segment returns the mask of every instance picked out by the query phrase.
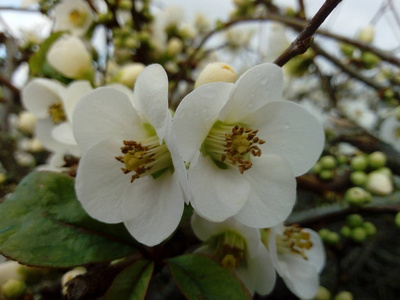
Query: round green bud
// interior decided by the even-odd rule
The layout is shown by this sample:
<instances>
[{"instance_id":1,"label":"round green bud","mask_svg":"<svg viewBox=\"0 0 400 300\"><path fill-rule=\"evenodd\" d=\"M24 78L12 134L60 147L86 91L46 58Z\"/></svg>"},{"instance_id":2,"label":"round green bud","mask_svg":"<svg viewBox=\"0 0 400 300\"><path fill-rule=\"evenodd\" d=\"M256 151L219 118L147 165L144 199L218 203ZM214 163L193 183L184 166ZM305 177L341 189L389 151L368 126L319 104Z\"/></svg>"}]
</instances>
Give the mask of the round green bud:
<instances>
[{"instance_id":1,"label":"round green bud","mask_svg":"<svg viewBox=\"0 0 400 300\"><path fill-rule=\"evenodd\" d=\"M355 171L351 173L350 178L351 182L355 185L359 186L363 186L366 183L367 179L367 175L365 172L361 171Z\"/></svg>"},{"instance_id":2,"label":"round green bud","mask_svg":"<svg viewBox=\"0 0 400 300\"><path fill-rule=\"evenodd\" d=\"M319 286L318 289L316 296L315 295L314 300L330 300L331 294L329 290L322 286Z\"/></svg>"},{"instance_id":3,"label":"round green bud","mask_svg":"<svg viewBox=\"0 0 400 300\"><path fill-rule=\"evenodd\" d=\"M337 244L340 240L340 235L338 233L331 231L330 231L327 236L326 238L326 242L332 245L333 245Z\"/></svg>"},{"instance_id":4,"label":"round green bud","mask_svg":"<svg viewBox=\"0 0 400 300\"><path fill-rule=\"evenodd\" d=\"M325 228L323 228L319 230L318 233L320 236L322 240L326 240L330 232L330 230Z\"/></svg>"},{"instance_id":5,"label":"round green bud","mask_svg":"<svg viewBox=\"0 0 400 300\"><path fill-rule=\"evenodd\" d=\"M349 44L341 43L340 45L340 49L343 54L348 57L352 57L352 56L354 52L355 48L354 46Z\"/></svg>"},{"instance_id":6,"label":"round green bud","mask_svg":"<svg viewBox=\"0 0 400 300\"><path fill-rule=\"evenodd\" d=\"M350 227L345 225L345 226L342 227L340 232L341 232L342 235L347 238L348 237L350 236L351 232L351 231Z\"/></svg>"},{"instance_id":7,"label":"round green bud","mask_svg":"<svg viewBox=\"0 0 400 300\"><path fill-rule=\"evenodd\" d=\"M368 159L368 163L370 167L374 169L378 169L385 166L386 164L387 159L386 155L383 152L377 151L370 154L369 153Z\"/></svg>"},{"instance_id":8,"label":"round green bud","mask_svg":"<svg viewBox=\"0 0 400 300\"><path fill-rule=\"evenodd\" d=\"M375 235L377 230L374 224L370 222L364 222L362 226L366 232L366 233L368 236L372 236Z\"/></svg>"},{"instance_id":9,"label":"round green bud","mask_svg":"<svg viewBox=\"0 0 400 300\"><path fill-rule=\"evenodd\" d=\"M400 212L398 212L395 217L395 223L399 228L400 226Z\"/></svg>"},{"instance_id":10,"label":"round green bud","mask_svg":"<svg viewBox=\"0 0 400 300\"><path fill-rule=\"evenodd\" d=\"M137 47L139 43L138 44L138 40L132 37L127 37L124 41L124 46L128 48L133 48Z\"/></svg>"},{"instance_id":11,"label":"round green bud","mask_svg":"<svg viewBox=\"0 0 400 300\"><path fill-rule=\"evenodd\" d=\"M7 179L7 175L4 173L0 173L0 185L1 185L6 182Z\"/></svg>"},{"instance_id":12,"label":"round green bud","mask_svg":"<svg viewBox=\"0 0 400 300\"><path fill-rule=\"evenodd\" d=\"M363 219L361 215L357 214L350 214L352 215L348 215L346 219L347 225L348 225L352 228L354 228L362 225L363 223Z\"/></svg>"},{"instance_id":13,"label":"round green bud","mask_svg":"<svg viewBox=\"0 0 400 300\"><path fill-rule=\"evenodd\" d=\"M347 203L352 206L361 206L368 203L372 200L372 197L370 193L364 189L360 187L352 187L345 192L344 198Z\"/></svg>"},{"instance_id":14,"label":"round green bud","mask_svg":"<svg viewBox=\"0 0 400 300\"><path fill-rule=\"evenodd\" d=\"M362 227L357 227L352 229L350 236L352 239L353 240L357 242L362 242L367 238L367 234L366 230Z\"/></svg>"},{"instance_id":15,"label":"round green bud","mask_svg":"<svg viewBox=\"0 0 400 300\"><path fill-rule=\"evenodd\" d=\"M25 294L27 287L24 281L16 279L8 279L1 287L1 291L3 295L7 298L18 298Z\"/></svg>"},{"instance_id":16,"label":"round green bud","mask_svg":"<svg viewBox=\"0 0 400 300\"><path fill-rule=\"evenodd\" d=\"M338 157L337 155L337 160L339 164L347 164L348 161L346 156L344 155L339 155Z\"/></svg>"},{"instance_id":17,"label":"round green bud","mask_svg":"<svg viewBox=\"0 0 400 300\"><path fill-rule=\"evenodd\" d=\"M123 10L131 10L132 6L133 6L133 2L130 0L120 0L118 3L118 8L119 8Z\"/></svg>"},{"instance_id":18,"label":"round green bud","mask_svg":"<svg viewBox=\"0 0 400 300\"><path fill-rule=\"evenodd\" d=\"M347 291L343 291L341 292L335 296L334 300L353 300L353 296L352 293L351 293Z\"/></svg>"},{"instance_id":19,"label":"round green bud","mask_svg":"<svg viewBox=\"0 0 400 300\"><path fill-rule=\"evenodd\" d=\"M319 173L322 169L321 164L318 162L313 166L312 171L314 173Z\"/></svg>"},{"instance_id":20,"label":"round green bud","mask_svg":"<svg viewBox=\"0 0 400 300\"><path fill-rule=\"evenodd\" d=\"M320 166L321 164L322 169L334 169L336 166L336 161L335 157L334 157L330 155L328 155L321 157L321 159L319 160Z\"/></svg>"},{"instance_id":21,"label":"round green bud","mask_svg":"<svg viewBox=\"0 0 400 300\"><path fill-rule=\"evenodd\" d=\"M334 172L331 170L323 169L319 172L319 177L323 180L327 180L325 181L331 180L334 176Z\"/></svg>"},{"instance_id":22,"label":"round green bud","mask_svg":"<svg viewBox=\"0 0 400 300\"><path fill-rule=\"evenodd\" d=\"M350 164L353 169L359 171L363 171L367 168L368 164L368 162L367 158L363 155L359 155L352 158Z\"/></svg>"},{"instance_id":23,"label":"round green bud","mask_svg":"<svg viewBox=\"0 0 400 300\"><path fill-rule=\"evenodd\" d=\"M384 91L384 95L383 95L385 100L389 100L393 98L395 95L394 91L391 89L387 89Z\"/></svg>"},{"instance_id":24,"label":"round green bud","mask_svg":"<svg viewBox=\"0 0 400 300\"><path fill-rule=\"evenodd\" d=\"M377 65L380 61L380 58L376 55L370 52L364 52L363 51L361 59L362 57L363 64L365 69L371 69L377 66Z\"/></svg>"}]
</instances>

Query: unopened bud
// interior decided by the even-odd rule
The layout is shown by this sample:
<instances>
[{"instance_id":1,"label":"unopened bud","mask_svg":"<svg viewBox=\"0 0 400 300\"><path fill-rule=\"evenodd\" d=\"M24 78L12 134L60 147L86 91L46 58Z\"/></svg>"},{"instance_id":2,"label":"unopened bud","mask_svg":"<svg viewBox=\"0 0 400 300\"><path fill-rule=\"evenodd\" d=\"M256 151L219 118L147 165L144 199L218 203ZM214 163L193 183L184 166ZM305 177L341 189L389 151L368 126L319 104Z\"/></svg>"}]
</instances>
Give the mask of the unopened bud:
<instances>
[{"instance_id":1,"label":"unopened bud","mask_svg":"<svg viewBox=\"0 0 400 300\"><path fill-rule=\"evenodd\" d=\"M349 226L344 226L340 229L342 230L340 231L343 236L346 237L346 238L350 236L351 232L351 230Z\"/></svg>"},{"instance_id":2,"label":"unopened bud","mask_svg":"<svg viewBox=\"0 0 400 300\"><path fill-rule=\"evenodd\" d=\"M35 128L36 120L36 116L33 114L27 111L24 111L20 113L19 117L19 121L18 128L25 133L29 134L33 134Z\"/></svg>"},{"instance_id":3,"label":"unopened bud","mask_svg":"<svg viewBox=\"0 0 400 300\"><path fill-rule=\"evenodd\" d=\"M130 63L125 65L124 65L111 80L113 82L117 82L121 83L130 88L133 88L134 84L135 84L136 80L140 73L145 67L143 64L139 63Z\"/></svg>"},{"instance_id":4,"label":"unopened bud","mask_svg":"<svg viewBox=\"0 0 400 300\"><path fill-rule=\"evenodd\" d=\"M368 164L368 162L367 158L363 155L359 155L352 158L350 164L353 169L359 171L363 171L367 168Z\"/></svg>"},{"instance_id":5,"label":"unopened bud","mask_svg":"<svg viewBox=\"0 0 400 300\"><path fill-rule=\"evenodd\" d=\"M353 296L352 293L351 293L347 291L343 291L341 292L335 296L334 300L353 300Z\"/></svg>"},{"instance_id":6,"label":"unopened bud","mask_svg":"<svg viewBox=\"0 0 400 300\"><path fill-rule=\"evenodd\" d=\"M400 226L400 212L398 212L395 217L395 223L399 228Z\"/></svg>"},{"instance_id":7,"label":"unopened bud","mask_svg":"<svg viewBox=\"0 0 400 300\"><path fill-rule=\"evenodd\" d=\"M325 181L331 180L334 176L334 174L332 170L330 170L324 169L320 171L319 176L322 180L327 180Z\"/></svg>"},{"instance_id":8,"label":"unopened bud","mask_svg":"<svg viewBox=\"0 0 400 300\"><path fill-rule=\"evenodd\" d=\"M206 66L201 72L198 77L195 83L195 88L208 83L219 82L223 82L234 83L236 80L236 74L233 68L229 65L225 63L219 62L214 62L216 63L211 63Z\"/></svg>"},{"instance_id":9,"label":"unopened bud","mask_svg":"<svg viewBox=\"0 0 400 300\"><path fill-rule=\"evenodd\" d=\"M1 291L3 295L7 298L11 298L13 299L18 298L25 294L27 287L24 281L17 279L8 279L1 287Z\"/></svg>"},{"instance_id":10,"label":"unopened bud","mask_svg":"<svg viewBox=\"0 0 400 300\"><path fill-rule=\"evenodd\" d=\"M330 300L331 294L329 290L322 286L319 286L316 296L315 295L314 300Z\"/></svg>"},{"instance_id":11,"label":"unopened bud","mask_svg":"<svg viewBox=\"0 0 400 300\"><path fill-rule=\"evenodd\" d=\"M181 39L174 37L168 41L167 50L167 54L171 56L175 56L181 53L181 52L183 48L183 44L181 40Z\"/></svg>"},{"instance_id":12,"label":"unopened bud","mask_svg":"<svg viewBox=\"0 0 400 300\"><path fill-rule=\"evenodd\" d=\"M373 41L375 32L374 27L369 25L370 26L367 26L361 30L358 36L358 39L363 42L367 43L371 43Z\"/></svg>"},{"instance_id":13,"label":"unopened bud","mask_svg":"<svg viewBox=\"0 0 400 300\"><path fill-rule=\"evenodd\" d=\"M367 234L365 229L362 227L357 227L352 229L350 236L354 241L358 242L362 242L367 238Z\"/></svg>"},{"instance_id":14,"label":"unopened bud","mask_svg":"<svg viewBox=\"0 0 400 300\"><path fill-rule=\"evenodd\" d=\"M370 202L371 202L372 198L371 194L367 191L364 189L360 187L354 187L347 190L344 196L345 201L349 203L350 205L355 206L361 206Z\"/></svg>"},{"instance_id":15,"label":"unopened bud","mask_svg":"<svg viewBox=\"0 0 400 300\"><path fill-rule=\"evenodd\" d=\"M361 215L357 214L350 214L352 215L348 215L346 219L348 225L352 228L354 228L362 225L363 223L363 219Z\"/></svg>"},{"instance_id":16,"label":"unopened bud","mask_svg":"<svg viewBox=\"0 0 400 300\"><path fill-rule=\"evenodd\" d=\"M367 179L367 175L365 172L361 171L355 171L351 173L350 178L351 182L355 185L359 186L363 186L366 183Z\"/></svg>"},{"instance_id":17,"label":"unopened bud","mask_svg":"<svg viewBox=\"0 0 400 300\"><path fill-rule=\"evenodd\" d=\"M77 276L80 275L84 274L87 272L85 268L83 267L77 267L67 272L63 275L61 280L62 286L62 292L65 296L67 293L67 283Z\"/></svg>"},{"instance_id":18,"label":"unopened bud","mask_svg":"<svg viewBox=\"0 0 400 300\"><path fill-rule=\"evenodd\" d=\"M386 155L382 152L378 151L372 152L374 153L369 154L368 159L369 166L374 169L377 169L385 166L386 164L387 159Z\"/></svg>"},{"instance_id":19,"label":"unopened bud","mask_svg":"<svg viewBox=\"0 0 400 300\"><path fill-rule=\"evenodd\" d=\"M385 174L378 171L374 171L369 174L368 177L366 185L366 189L372 193L379 196L385 196L390 195L393 191L393 184L391 178Z\"/></svg>"},{"instance_id":20,"label":"unopened bud","mask_svg":"<svg viewBox=\"0 0 400 300\"><path fill-rule=\"evenodd\" d=\"M320 160L321 167L324 169L332 169L336 167L336 161L335 157L334 157L330 155L325 155L327 156L323 156Z\"/></svg>"},{"instance_id":21,"label":"unopened bud","mask_svg":"<svg viewBox=\"0 0 400 300\"><path fill-rule=\"evenodd\" d=\"M375 235L375 234L377 230L374 224L370 222L364 222L362 226L366 232L366 233L368 236L372 236Z\"/></svg>"}]
</instances>

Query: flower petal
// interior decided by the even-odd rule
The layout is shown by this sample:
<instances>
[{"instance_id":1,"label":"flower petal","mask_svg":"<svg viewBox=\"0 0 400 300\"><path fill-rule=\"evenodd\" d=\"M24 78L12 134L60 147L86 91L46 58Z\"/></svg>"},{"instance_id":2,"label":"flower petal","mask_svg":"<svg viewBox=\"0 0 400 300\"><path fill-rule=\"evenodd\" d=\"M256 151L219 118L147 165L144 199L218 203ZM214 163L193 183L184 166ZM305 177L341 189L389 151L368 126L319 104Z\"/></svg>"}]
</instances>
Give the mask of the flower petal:
<instances>
[{"instance_id":1,"label":"flower petal","mask_svg":"<svg viewBox=\"0 0 400 300\"><path fill-rule=\"evenodd\" d=\"M191 203L194 208L199 215L208 220L215 222L221 222L234 215L241 209L246 202L250 191L250 185L236 169L221 169L207 156L200 155L196 164L189 174L189 186L192 194Z\"/></svg>"},{"instance_id":2,"label":"flower petal","mask_svg":"<svg viewBox=\"0 0 400 300\"><path fill-rule=\"evenodd\" d=\"M295 103L288 101L280 101L267 104L256 112L247 116L246 119L247 125L254 129L259 129L258 136L267 142L261 146L263 153L278 155L285 158L290 165L295 176L301 175L308 171L315 163L321 154L324 144L324 134L322 126L316 118L301 106Z\"/></svg>"},{"instance_id":3,"label":"flower petal","mask_svg":"<svg viewBox=\"0 0 400 300\"><path fill-rule=\"evenodd\" d=\"M128 98L125 94L113 88L103 87L94 90L79 100L76 106L73 116L73 129L75 138L82 149L84 151L98 142L107 138L125 140L139 139L145 137L146 133L142 125L142 120L133 107Z\"/></svg>"},{"instance_id":4,"label":"flower petal","mask_svg":"<svg viewBox=\"0 0 400 300\"><path fill-rule=\"evenodd\" d=\"M41 78L34 78L22 91L22 100L23 104L31 113L35 114L37 118L49 118L49 108L52 104L56 104L61 102L61 94L65 88L58 82L54 80L45 79Z\"/></svg>"},{"instance_id":5,"label":"flower petal","mask_svg":"<svg viewBox=\"0 0 400 300\"><path fill-rule=\"evenodd\" d=\"M75 139L73 135L72 126L69 122L65 122L55 126L52 131L52 137L57 141L64 144L72 145L77 146L76 140Z\"/></svg>"},{"instance_id":6,"label":"flower petal","mask_svg":"<svg viewBox=\"0 0 400 300\"><path fill-rule=\"evenodd\" d=\"M76 105L77 101L82 97L88 93L93 90L93 89L89 82L84 80L80 80L78 81L73 81L65 90L61 95L66 113L68 117L68 119L72 121L72 115Z\"/></svg>"},{"instance_id":7,"label":"flower petal","mask_svg":"<svg viewBox=\"0 0 400 300\"><path fill-rule=\"evenodd\" d=\"M273 155L263 155L259 158L254 159L253 165L251 169L247 170L244 174L246 178L251 184L251 191L247 202L235 217L235 219L247 226L258 228L264 228L273 226L285 220L290 213L294 205L296 197L296 182L290 167L284 158Z\"/></svg>"},{"instance_id":8,"label":"flower petal","mask_svg":"<svg viewBox=\"0 0 400 300\"><path fill-rule=\"evenodd\" d=\"M120 153L121 144L119 141L107 140L103 140L89 149L83 154L78 167L75 185L78 199L86 211L93 217L103 222L110 223L115 223L122 222L127 213L123 208L122 203L135 198L135 188L139 185L131 184L129 174L124 174L121 170L121 163L114 158ZM129 212L133 218L142 212L139 210L133 210Z\"/></svg>"},{"instance_id":9,"label":"flower petal","mask_svg":"<svg viewBox=\"0 0 400 300\"><path fill-rule=\"evenodd\" d=\"M274 64L261 64L250 69L241 76L235 84L235 87L228 102L222 110L220 115L220 119L228 123L235 123L241 120L241 118L249 113L254 112L267 103L273 101L277 101L282 99L283 81L283 76L281 68Z\"/></svg>"},{"instance_id":10,"label":"flower petal","mask_svg":"<svg viewBox=\"0 0 400 300\"><path fill-rule=\"evenodd\" d=\"M314 267L319 274L323 269L325 265L326 258L325 253L325 249L319 234L312 230L307 228L303 229L303 230L309 233L311 237L311 241L313 245L306 253L308 260Z\"/></svg>"},{"instance_id":11,"label":"flower petal","mask_svg":"<svg viewBox=\"0 0 400 300\"><path fill-rule=\"evenodd\" d=\"M154 64L147 67L139 74L134 87L134 94L133 96L135 107L139 113L141 113L148 123L152 125L155 129L158 137L162 140L166 134L166 130L167 118L170 114L168 107L168 78L166 73L162 66L157 64Z\"/></svg>"},{"instance_id":12,"label":"flower petal","mask_svg":"<svg viewBox=\"0 0 400 300\"><path fill-rule=\"evenodd\" d=\"M191 161L196 152L200 149L203 142L214 124L218 119L219 112L225 104L233 87L233 84L225 83L213 83L198 87L184 98L179 105L174 116L173 121L174 128L176 133L180 150L185 161Z\"/></svg>"},{"instance_id":13,"label":"flower petal","mask_svg":"<svg viewBox=\"0 0 400 300\"><path fill-rule=\"evenodd\" d=\"M125 225L134 238L140 242L148 246L153 246L158 244L165 240L177 227L181 219L184 207L183 195L181 187L176 177L176 173L172 174L164 174L160 177L156 179L147 176L146 184L140 181L140 194L132 195L136 203L142 201L145 207L140 214L131 219L124 221ZM127 208L126 203L124 203L124 209ZM136 206L131 205L133 209ZM136 197L140 196L140 200Z\"/></svg>"}]
</instances>

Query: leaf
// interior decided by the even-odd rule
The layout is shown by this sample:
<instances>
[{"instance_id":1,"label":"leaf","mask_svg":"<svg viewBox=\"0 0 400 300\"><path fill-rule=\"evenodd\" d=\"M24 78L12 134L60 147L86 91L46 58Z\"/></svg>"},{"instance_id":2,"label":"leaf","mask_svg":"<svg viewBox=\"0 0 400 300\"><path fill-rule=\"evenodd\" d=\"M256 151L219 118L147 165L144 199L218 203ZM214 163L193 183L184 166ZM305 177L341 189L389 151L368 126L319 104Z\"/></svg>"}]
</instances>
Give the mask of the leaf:
<instances>
[{"instance_id":1,"label":"leaf","mask_svg":"<svg viewBox=\"0 0 400 300\"><path fill-rule=\"evenodd\" d=\"M175 281L178 286L187 299L217 300L224 299L236 300L251 299L251 296L239 279L231 272L227 269L219 265L217 262L210 258L202 255L193 254L171 258L166 260Z\"/></svg>"},{"instance_id":2,"label":"leaf","mask_svg":"<svg viewBox=\"0 0 400 300\"><path fill-rule=\"evenodd\" d=\"M4 255L25 264L37 266L52 267L72 267L90 263L114 260L135 253L136 249L132 244L132 239L123 224L106 224L90 218L82 208L75 195L74 180L67 175L49 172L36 172L29 175L22 180L11 199L0 204L0 252Z\"/></svg>"},{"instance_id":3,"label":"leaf","mask_svg":"<svg viewBox=\"0 0 400 300\"><path fill-rule=\"evenodd\" d=\"M147 290L154 268L154 263L147 260L139 260L129 266L117 275L112 284L105 295L104 300L124 299L135 300L144 299L146 294Z\"/></svg>"}]
</instances>

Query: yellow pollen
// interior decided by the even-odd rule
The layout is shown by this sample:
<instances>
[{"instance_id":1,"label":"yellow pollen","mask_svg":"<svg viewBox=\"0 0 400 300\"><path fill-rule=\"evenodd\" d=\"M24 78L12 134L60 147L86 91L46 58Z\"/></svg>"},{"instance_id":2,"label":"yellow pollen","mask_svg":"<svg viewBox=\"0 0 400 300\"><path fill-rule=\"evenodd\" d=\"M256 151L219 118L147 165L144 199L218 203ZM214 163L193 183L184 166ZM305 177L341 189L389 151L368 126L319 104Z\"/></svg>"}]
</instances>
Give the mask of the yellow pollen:
<instances>
[{"instance_id":1,"label":"yellow pollen","mask_svg":"<svg viewBox=\"0 0 400 300\"><path fill-rule=\"evenodd\" d=\"M70 11L69 15L69 19L71 23L78 27L83 25L85 23L87 16L87 15L85 12L75 9L71 11Z\"/></svg>"},{"instance_id":2,"label":"yellow pollen","mask_svg":"<svg viewBox=\"0 0 400 300\"><path fill-rule=\"evenodd\" d=\"M282 252L290 252L297 255L301 255L307 261L307 257L305 251L311 249L313 244L310 239L311 239L310 234L302 229L301 227L295 226L289 226L291 227L286 227L284 232L282 236L277 236L277 241L278 251Z\"/></svg>"},{"instance_id":3,"label":"yellow pollen","mask_svg":"<svg viewBox=\"0 0 400 300\"><path fill-rule=\"evenodd\" d=\"M239 266L237 260L234 255L230 254L227 254L222 258L221 263L223 266L229 269L233 269Z\"/></svg>"},{"instance_id":4,"label":"yellow pollen","mask_svg":"<svg viewBox=\"0 0 400 300\"><path fill-rule=\"evenodd\" d=\"M61 103L54 103L56 104L52 104L48 109L48 112L54 124L58 124L66 121L66 116L65 112Z\"/></svg>"}]
</instances>

